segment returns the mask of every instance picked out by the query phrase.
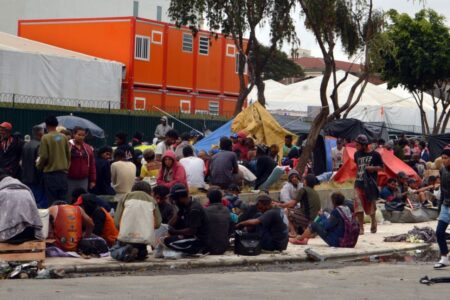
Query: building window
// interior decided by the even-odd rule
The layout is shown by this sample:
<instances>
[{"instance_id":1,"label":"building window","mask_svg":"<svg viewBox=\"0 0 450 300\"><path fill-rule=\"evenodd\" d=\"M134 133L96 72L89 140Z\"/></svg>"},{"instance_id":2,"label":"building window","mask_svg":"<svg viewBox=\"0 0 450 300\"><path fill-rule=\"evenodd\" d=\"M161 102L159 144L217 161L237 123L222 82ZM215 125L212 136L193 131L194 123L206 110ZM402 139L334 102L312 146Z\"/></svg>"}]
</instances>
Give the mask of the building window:
<instances>
[{"instance_id":1,"label":"building window","mask_svg":"<svg viewBox=\"0 0 450 300\"><path fill-rule=\"evenodd\" d=\"M199 54L204 55L208 55L209 51L209 37L202 37L202 35L199 39Z\"/></svg>"},{"instance_id":2,"label":"building window","mask_svg":"<svg viewBox=\"0 0 450 300\"><path fill-rule=\"evenodd\" d=\"M182 50L185 52L192 52L193 50L193 38L192 34L188 33L183 33L183 37Z\"/></svg>"},{"instance_id":3,"label":"building window","mask_svg":"<svg viewBox=\"0 0 450 300\"><path fill-rule=\"evenodd\" d=\"M157 21L162 21L162 8L161 6L157 6L156 15L157 13L156 18Z\"/></svg>"},{"instance_id":4,"label":"building window","mask_svg":"<svg viewBox=\"0 0 450 300\"><path fill-rule=\"evenodd\" d=\"M235 57L235 46L230 44L228 44L226 50L226 55L229 57Z\"/></svg>"},{"instance_id":5,"label":"building window","mask_svg":"<svg viewBox=\"0 0 450 300\"><path fill-rule=\"evenodd\" d=\"M191 112L191 101L189 100L180 100L180 111L181 113L185 113L190 114Z\"/></svg>"},{"instance_id":6,"label":"building window","mask_svg":"<svg viewBox=\"0 0 450 300\"><path fill-rule=\"evenodd\" d=\"M209 114L214 115L219 115L219 102L217 101L209 101Z\"/></svg>"},{"instance_id":7,"label":"building window","mask_svg":"<svg viewBox=\"0 0 450 300\"><path fill-rule=\"evenodd\" d=\"M150 39L149 37L141 36L136 36L135 39L135 59L148 61L150 58L150 49L149 45L150 43Z\"/></svg>"},{"instance_id":8,"label":"building window","mask_svg":"<svg viewBox=\"0 0 450 300\"><path fill-rule=\"evenodd\" d=\"M162 32L158 31L152 31L152 43L155 44L162 44L163 36Z\"/></svg>"},{"instance_id":9,"label":"building window","mask_svg":"<svg viewBox=\"0 0 450 300\"><path fill-rule=\"evenodd\" d=\"M239 71L239 65L240 53L236 53L235 58L235 71L238 75ZM248 69L248 65L246 61L245 63L244 70L244 74L247 74Z\"/></svg>"},{"instance_id":10,"label":"building window","mask_svg":"<svg viewBox=\"0 0 450 300\"><path fill-rule=\"evenodd\" d=\"M135 97L134 100L134 110L145 110L146 106L146 98L140 97Z\"/></svg>"}]
</instances>

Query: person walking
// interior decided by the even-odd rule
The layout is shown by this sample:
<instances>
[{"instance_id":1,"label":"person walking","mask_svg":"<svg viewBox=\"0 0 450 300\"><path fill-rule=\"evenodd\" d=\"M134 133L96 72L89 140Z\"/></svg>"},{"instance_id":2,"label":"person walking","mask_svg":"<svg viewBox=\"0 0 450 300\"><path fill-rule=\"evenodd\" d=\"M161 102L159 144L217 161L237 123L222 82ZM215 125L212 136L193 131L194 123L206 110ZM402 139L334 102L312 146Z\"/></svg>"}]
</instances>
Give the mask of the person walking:
<instances>
[{"instance_id":1,"label":"person walking","mask_svg":"<svg viewBox=\"0 0 450 300\"><path fill-rule=\"evenodd\" d=\"M39 158L36 165L37 169L43 171L43 182L45 193L50 205L57 200L64 201L67 199L68 187L67 175L70 163L70 152L68 140L66 136L56 131L56 127L58 126L58 119L54 116L49 116L45 121L46 126L48 133L42 137L39 149Z\"/></svg>"}]
</instances>

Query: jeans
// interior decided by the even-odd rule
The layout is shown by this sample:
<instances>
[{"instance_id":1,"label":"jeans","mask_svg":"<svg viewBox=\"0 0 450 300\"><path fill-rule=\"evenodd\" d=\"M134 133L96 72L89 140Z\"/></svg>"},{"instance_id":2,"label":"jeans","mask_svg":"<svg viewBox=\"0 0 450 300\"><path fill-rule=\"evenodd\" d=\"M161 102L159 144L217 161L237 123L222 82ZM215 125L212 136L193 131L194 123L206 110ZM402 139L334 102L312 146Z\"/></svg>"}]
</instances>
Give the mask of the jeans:
<instances>
[{"instance_id":1,"label":"jeans","mask_svg":"<svg viewBox=\"0 0 450 300\"><path fill-rule=\"evenodd\" d=\"M50 206L56 201L67 201L68 186L67 177L67 173L60 171L56 171L58 172L54 172L44 173L43 176L44 190Z\"/></svg>"},{"instance_id":2,"label":"jeans","mask_svg":"<svg viewBox=\"0 0 450 300\"><path fill-rule=\"evenodd\" d=\"M110 254L112 258L119 261L123 261L128 262L136 260L141 261L146 259L148 254L147 248L147 244L136 244L117 242L110 250ZM132 255L134 249L135 249L136 255Z\"/></svg>"},{"instance_id":3,"label":"jeans","mask_svg":"<svg viewBox=\"0 0 450 300\"><path fill-rule=\"evenodd\" d=\"M260 190L269 190L269 189L272 185L278 181L285 172L284 169L277 167L275 167L270 175L265 182L264 182L257 188Z\"/></svg>"},{"instance_id":4,"label":"jeans","mask_svg":"<svg viewBox=\"0 0 450 300\"><path fill-rule=\"evenodd\" d=\"M438 223L436 230L436 234L438 246L439 246L440 252L442 256L447 255L449 252L447 243L446 238L446 230L449 224L443 221L439 220Z\"/></svg>"},{"instance_id":5,"label":"jeans","mask_svg":"<svg viewBox=\"0 0 450 300\"><path fill-rule=\"evenodd\" d=\"M46 196L45 191L42 185L38 184L27 184L27 185L33 193L38 209L44 209L48 208L48 201Z\"/></svg>"}]
</instances>

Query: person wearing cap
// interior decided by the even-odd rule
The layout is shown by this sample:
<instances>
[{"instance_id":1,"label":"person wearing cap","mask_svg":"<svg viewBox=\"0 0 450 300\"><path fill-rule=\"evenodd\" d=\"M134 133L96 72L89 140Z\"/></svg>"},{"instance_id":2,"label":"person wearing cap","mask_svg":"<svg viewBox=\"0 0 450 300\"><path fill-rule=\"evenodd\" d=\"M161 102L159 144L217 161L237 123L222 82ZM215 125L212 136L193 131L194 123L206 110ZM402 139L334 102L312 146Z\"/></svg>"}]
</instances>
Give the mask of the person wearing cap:
<instances>
[{"instance_id":1,"label":"person wearing cap","mask_svg":"<svg viewBox=\"0 0 450 300\"><path fill-rule=\"evenodd\" d=\"M270 251L282 251L286 249L289 241L288 228L284 220L284 214L283 210L272 205L273 202L269 195L259 195L256 199L257 204L256 205L257 210L262 213L259 217L243 221L237 224L235 228L252 227L256 227L261 237L261 246L263 250Z\"/></svg>"},{"instance_id":2,"label":"person wearing cap","mask_svg":"<svg viewBox=\"0 0 450 300\"><path fill-rule=\"evenodd\" d=\"M168 123L168 119L166 116L162 116L160 120L160 124L158 124L156 128L154 134L156 139L157 137L159 143L160 142L165 138L168 131L172 129L172 128Z\"/></svg>"},{"instance_id":3,"label":"person wearing cap","mask_svg":"<svg viewBox=\"0 0 450 300\"><path fill-rule=\"evenodd\" d=\"M208 243L209 227L208 218L204 209L201 204L194 200L189 196L187 188L182 184L178 183L173 186L170 191L170 197L174 202L178 209L176 216L169 224L169 236L163 239L162 240L163 245L175 251L176 251L191 255L199 253L206 249Z\"/></svg>"},{"instance_id":4,"label":"person wearing cap","mask_svg":"<svg viewBox=\"0 0 450 300\"><path fill-rule=\"evenodd\" d=\"M354 206L355 214L360 225L360 234L364 234L364 212L371 217L371 232L376 234L377 228L377 223L375 214L376 210L376 198L380 195L372 195L367 192L365 188L365 180L372 180L372 182L377 183L378 176L378 172L383 170L384 165L381 156L378 152L374 151L369 148L369 141L366 135L360 133L355 140L357 150L354 155L354 160L357 166L357 172L355 182L355 199Z\"/></svg>"},{"instance_id":5,"label":"person wearing cap","mask_svg":"<svg viewBox=\"0 0 450 300\"><path fill-rule=\"evenodd\" d=\"M19 179L21 175L20 161L23 147L24 143L17 135L12 136L12 127L11 123L7 122L0 123L0 168L4 169L9 175L15 178Z\"/></svg>"},{"instance_id":6,"label":"person wearing cap","mask_svg":"<svg viewBox=\"0 0 450 300\"><path fill-rule=\"evenodd\" d=\"M333 171L337 171L342 166L344 162L343 159L344 151L344 147L342 139L338 138L336 141L336 147L333 147L331 150L332 166Z\"/></svg>"},{"instance_id":7,"label":"person wearing cap","mask_svg":"<svg viewBox=\"0 0 450 300\"><path fill-rule=\"evenodd\" d=\"M438 218L438 222L436 230L436 235L441 257L440 259L434 266L435 269L438 269L446 267L450 265L449 258L449 252L446 237L446 231L448 226L450 222L450 146L446 146L441 154L442 162L442 166L440 170L440 184L441 190L439 202L440 206L440 213Z\"/></svg>"},{"instance_id":8,"label":"person wearing cap","mask_svg":"<svg viewBox=\"0 0 450 300\"><path fill-rule=\"evenodd\" d=\"M57 200L62 201L68 199L68 180L67 176L71 160L70 153L69 143L66 136L56 131L56 127L58 126L58 119L54 116L49 116L45 121L46 126L48 133L42 137L39 149L39 158L36 165L37 169L43 171L43 181L45 193L50 205Z\"/></svg>"},{"instance_id":9,"label":"person wearing cap","mask_svg":"<svg viewBox=\"0 0 450 300\"><path fill-rule=\"evenodd\" d=\"M280 191L280 201L284 203L286 203L292 200L296 199L298 192L302 189L303 185L301 181L300 174L294 169L293 169L289 171L288 176L288 181L285 183Z\"/></svg>"},{"instance_id":10,"label":"person wearing cap","mask_svg":"<svg viewBox=\"0 0 450 300\"><path fill-rule=\"evenodd\" d=\"M21 158L22 162L22 182L28 186L32 191L36 201L38 208L47 208L48 206L47 199L43 188L41 182L42 173L36 168L36 161L38 157L39 148L41 139L44 134L44 128L39 126L35 126L32 130L32 140L24 145Z\"/></svg>"},{"instance_id":11,"label":"person wearing cap","mask_svg":"<svg viewBox=\"0 0 450 300\"><path fill-rule=\"evenodd\" d=\"M236 153L238 157L238 160L243 161L248 161L248 156L249 148L246 142L247 134L246 132L242 131L241 131L237 133L238 140L237 138L237 143L233 144L232 151Z\"/></svg>"},{"instance_id":12,"label":"person wearing cap","mask_svg":"<svg viewBox=\"0 0 450 300\"><path fill-rule=\"evenodd\" d=\"M97 153L97 156L95 160L96 166L96 184L94 188L89 190L93 193L97 195L108 196L114 196L116 193L111 185L111 161L113 152L112 148L108 146L104 146L99 149Z\"/></svg>"}]
</instances>

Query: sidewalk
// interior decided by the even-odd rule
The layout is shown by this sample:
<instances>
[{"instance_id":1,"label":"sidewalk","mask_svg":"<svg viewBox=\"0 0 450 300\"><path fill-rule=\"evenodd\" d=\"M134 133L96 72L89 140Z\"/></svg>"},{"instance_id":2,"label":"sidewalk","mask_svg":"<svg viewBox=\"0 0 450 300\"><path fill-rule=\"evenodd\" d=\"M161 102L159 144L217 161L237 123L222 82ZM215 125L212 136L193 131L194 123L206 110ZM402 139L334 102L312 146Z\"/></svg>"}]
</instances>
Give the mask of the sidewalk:
<instances>
[{"instance_id":1,"label":"sidewalk","mask_svg":"<svg viewBox=\"0 0 450 300\"><path fill-rule=\"evenodd\" d=\"M131 263L124 263L116 261L109 257L88 259L76 258L47 258L45 261L45 267L52 269L63 269L67 273L85 273L108 272L138 271L172 269L185 269L211 267L234 266L242 266L254 264L286 263L293 262L303 262L309 260L305 251L312 252L321 260L335 260L357 258L374 255L388 254L428 248L429 244L395 243L387 243L383 242L384 237L394 235L406 233L415 226L422 227L429 226L434 229L437 223L436 221L413 224L378 224L378 233L372 234L368 232L370 226L366 226L366 231L365 235L360 236L357 246L353 249L335 248L328 247L320 238L311 239L308 245L302 246L289 244L287 250L282 253L274 253L262 254L258 256L238 256L230 252L220 256L214 256L210 255L199 258L189 258L176 260L154 259L150 253L148 260L143 262Z\"/></svg>"}]
</instances>

